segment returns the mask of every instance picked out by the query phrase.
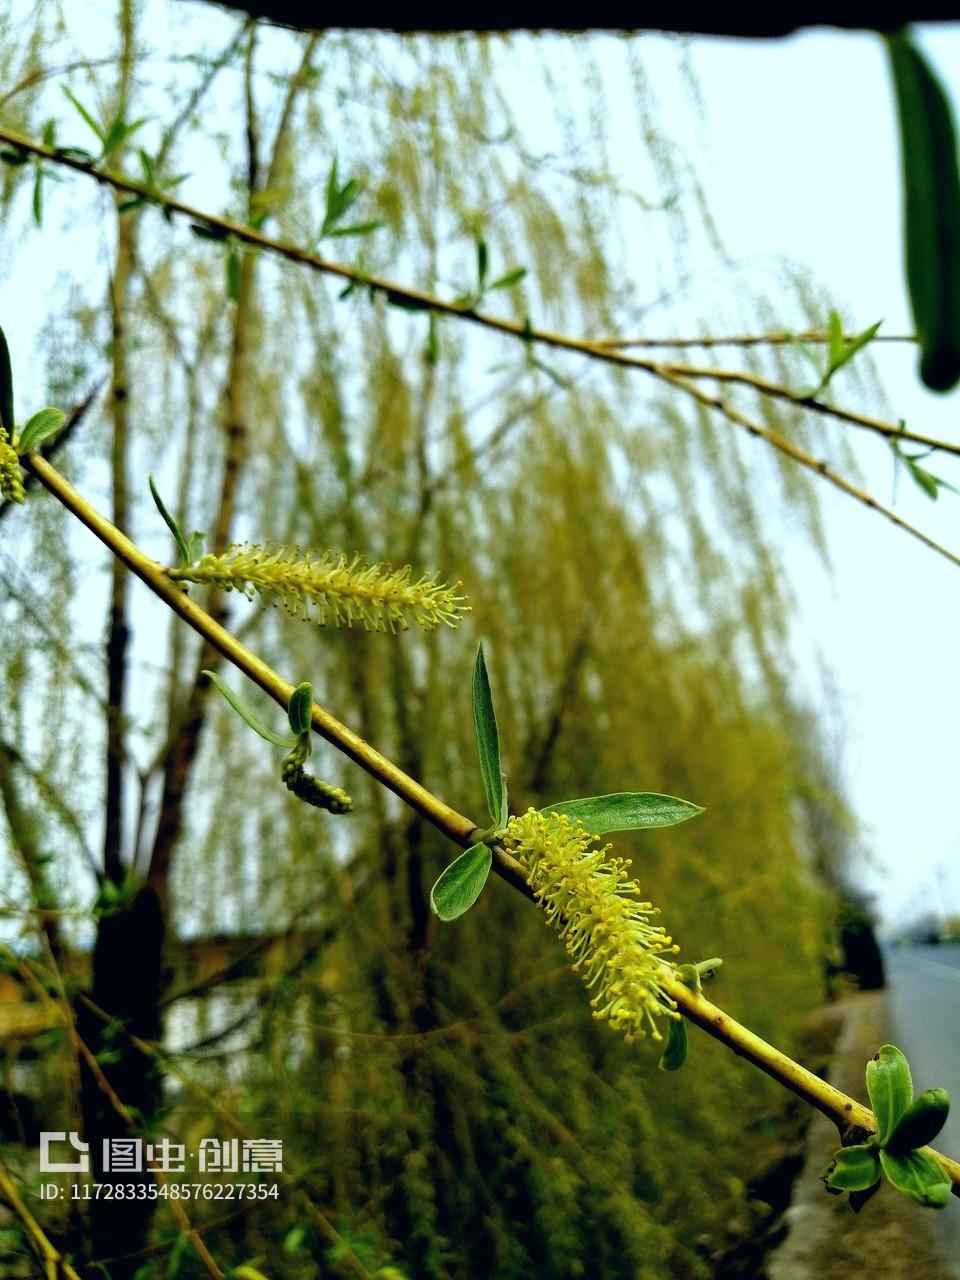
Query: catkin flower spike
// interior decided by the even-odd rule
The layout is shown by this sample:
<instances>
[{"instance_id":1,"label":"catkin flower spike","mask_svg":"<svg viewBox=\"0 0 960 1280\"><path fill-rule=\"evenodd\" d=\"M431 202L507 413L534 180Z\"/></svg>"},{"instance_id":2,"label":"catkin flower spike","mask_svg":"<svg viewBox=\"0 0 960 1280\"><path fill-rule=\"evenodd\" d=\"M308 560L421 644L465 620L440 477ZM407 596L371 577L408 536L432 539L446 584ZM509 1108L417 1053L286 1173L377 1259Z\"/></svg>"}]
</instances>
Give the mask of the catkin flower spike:
<instances>
[{"instance_id":1,"label":"catkin flower spike","mask_svg":"<svg viewBox=\"0 0 960 1280\"><path fill-rule=\"evenodd\" d=\"M581 973L587 989L595 992L591 1000L595 1018L608 1021L630 1041L650 1033L655 1040L663 1039L656 1022L657 1017L677 1017L673 1002L659 986L658 977L664 966L663 953L675 954L678 950L662 927L649 923L658 910L638 896L636 881L628 878L629 861L607 856L611 845L600 846L598 838L564 815L539 813L531 808L526 814L509 819L503 844L523 865L539 906L564 942L575 971Z\"/></svg>"},{"instance_id":2,"label":"catkin flower spike","mask_svg":"<svg viewBox=\"0 0 960 1280\"><path fill-rule=\"evenodd\" d=\"M6 429L0 425L0 496L9 501L19 503L24 501L25 493L18 455L11 443Z\"/></svg>"},{"instance_id":3,"label":"catkin flower spike","mask_svg":"<svg viewBox=\"0 0 960 1280\"><path fill-rule=\"evenodd\" d=\"M353 805L351 797L340 788L327 783L306 772L304 768L305 761L309 756L311 748L309 732L301 734L296 744L284 759L281 769L281 777L286 787L298 798L311 805L335 814L342 814L352 811Z\"/></svg>"},{"instance_id":4,"label":"catkin flower spike","mask_svg":"<svg viewBox=\"0 0 960 1280\"><path fill-rule=\"evenodd\" d=\"M409 564L398 570L377 564L367 565L358 554L351 559L331 552L316 553L295 548L233 544L222 555L206 554L197 563L168 570L170 578L239 591L251 599L258 595L269 603L280 604L292 615L314 620L321 625L359 626L367 630L395 632L408 629L411 621L430 631L443 623L454 628L469 609L465 598L457 593L458 582L451 587L426 574L415 580Z\"/></svg>"}]
</instances>

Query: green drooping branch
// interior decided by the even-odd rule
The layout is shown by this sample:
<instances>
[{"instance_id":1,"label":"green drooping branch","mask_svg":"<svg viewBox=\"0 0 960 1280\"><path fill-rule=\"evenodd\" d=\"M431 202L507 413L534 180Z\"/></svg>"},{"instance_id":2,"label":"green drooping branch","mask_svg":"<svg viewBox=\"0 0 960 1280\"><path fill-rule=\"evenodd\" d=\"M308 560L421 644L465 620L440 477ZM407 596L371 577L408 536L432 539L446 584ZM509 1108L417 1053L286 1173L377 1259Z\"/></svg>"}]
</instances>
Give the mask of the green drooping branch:
<instances>
[{"instance_id":1,"label":"green drooping branch","mask_svg":"<svg viewBox=\"0 0 960 1280\"><path fill-rule=\"evenodd\" d=\"M881 1125L868 1108L813 1074L703 997L697 982L689 982L673 965L661 964L656 973L656 984L678 1013L817 1109L837 1125L842 1141L862 1143L876 1133L882 1138ZM194 628L214 648L287 711L296 689L293 685L242 644L184 593L162 566L150 559L93 507L43 458L31 451L22 462L38 481L84 524L162 600ZM458 845L477 847L476 841L486 839L494 871L528 899L536 900L529 867L506 849L495 833L479 830L474 822L450 807L315 702L310 713L311 728L400 797ZM960 1163L923 1147L949 1179L953 1193L960 1196ZM524 856L517 830L512 841L516 851ZM501 793L497 809L503 814L506 794ZM497 782L490 776L490 795L497 793Z\"/></svg>"}]
</instances>

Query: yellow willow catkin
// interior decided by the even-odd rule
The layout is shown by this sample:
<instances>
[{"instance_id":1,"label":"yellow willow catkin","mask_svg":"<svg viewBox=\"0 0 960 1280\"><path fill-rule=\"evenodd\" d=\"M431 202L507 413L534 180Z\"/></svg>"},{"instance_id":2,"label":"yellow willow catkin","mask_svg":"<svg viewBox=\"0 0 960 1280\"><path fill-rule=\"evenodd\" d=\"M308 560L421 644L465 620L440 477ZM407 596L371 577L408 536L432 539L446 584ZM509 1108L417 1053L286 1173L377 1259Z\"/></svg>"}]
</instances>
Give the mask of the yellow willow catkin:
<instances>
[{"instance_id":1,"label":"yellow willow catkin","mask_svg":"<svg viewBox=\"0 0 960 1280\"><path fill-rule=\"evenodd\" d=\"M24 501L25 493L18 455L9 441L8 433L4 427L0 426L0 495L8 501L19 503Z\"/></svg>"},{"instance_id":2,"label":"yellow willow catkin","mask_svg":"<svg viewBox=\"0 0 960 1280\"><path fill-rule=\"evenodd\" d=\"M655 1040L662 1037L654 1019L660 1016L674 1017L673 1004L656 980L665 962L659 956L679 950L661 927L649 923L658 910L639 898L636 881L628 878L629 861L607 857L610 847L563 814L541 814L530 808L526 814L509 819L503 844L525 866L528 882L549 923L556 928L587 988L596 991L591 1001L595 1016L623 1032L628 1042L650 1032Z\"/></svg>"},{"instance_id":3,"label":"yellow willow catkin","mask_svg":"<svg viewBox=\"0 0 960 1280\"><path fill-rule=\"evenodd\" d=\"M168 570L170 578L238 590L252 600L257 594L270 603L280 603L289 613L325 624L394 632L407 629L411 621L430 631L442 623L455 627L469 608L465 598L457 594L458 583L448 586L425 574L415 580L409 564L398 570L377 564L367 565L358 554L351 559L331 552L317 553L294 548L253 545L231 545L223 555L205 554L196 564Z\"/></svg>"}]
</instances>

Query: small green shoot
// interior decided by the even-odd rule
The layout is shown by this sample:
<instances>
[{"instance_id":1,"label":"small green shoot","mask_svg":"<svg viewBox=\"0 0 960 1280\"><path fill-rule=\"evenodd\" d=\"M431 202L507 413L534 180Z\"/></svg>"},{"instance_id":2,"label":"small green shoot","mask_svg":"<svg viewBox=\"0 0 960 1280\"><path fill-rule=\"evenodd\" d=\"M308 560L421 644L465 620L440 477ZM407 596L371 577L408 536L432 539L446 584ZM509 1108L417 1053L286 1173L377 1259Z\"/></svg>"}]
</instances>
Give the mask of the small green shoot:
<instances>
[{"instance_id":1,"label":"small green shoot","mask_svg":"<svg viewBox=\"0 0 960 1280\"><path fill-rule=\"evenodd\" d=\"M941 1130L949 1112L949 1098L941 1088L929 1089L914 1098L909 1064L900 1050L892 1045L883 1045L867 1065L866 1076L867 1087L877 1126L877 1133L865 1143L842 1148L820 1175L831 1194L851 1193L851 1206L858 1210L868 1194L875 1190L883 1175L899 1191L924 1207L943 1208L950 1199L952 1185L949 1177L935 1157L925 1147Z\"/></svg>"},{"instance_id":2,"label":"small green shoot","mask_svg":"<svg viewBox=\"0 0 960 1280\"><path fill-rule=\"evenodd\" d=\"M849 363L875 336L882 322L877 322L849 341L844 336L842 322L838 313L831 309L828 319L826 361L822 370L819 361L806 345L798 339L793 339L794 344L812 365L819 379L815 386L793 394L794 399L805 400L817 397L825 390L835 374Z\"/></svg>"},{"instance_id":3,"label":"small green shoot","mask_svg":"<svg viewBox=\"0 0 960 1280\"><path fill-rule=\"evenodd\" d=\"M901 464L905 466L911 478L931 500L936 501L942 488L955 493L960 492L955 486L919 465L920 460L925 459L935 452L933 448L910 454L903 449L899 436L891 436L889 440L895 461L894 465ZM900 436L906 431L905 420L900 420Z\"/></svg>"},{"instance_id":4,"label":"small green shoot","mask_svg":"<svg viewBox=\"0 0 960 1280\"><path fill-rule=\"evenodd\" d=\"M384 225L382 219L342 225L342 221L363 191L363 185L359 179L353 178L349 179L341 186L339 182L337 157L334 156L328 176L325 213L320 232L320 239L327 237L366 236Z\"/></svg>"}]
</instances>

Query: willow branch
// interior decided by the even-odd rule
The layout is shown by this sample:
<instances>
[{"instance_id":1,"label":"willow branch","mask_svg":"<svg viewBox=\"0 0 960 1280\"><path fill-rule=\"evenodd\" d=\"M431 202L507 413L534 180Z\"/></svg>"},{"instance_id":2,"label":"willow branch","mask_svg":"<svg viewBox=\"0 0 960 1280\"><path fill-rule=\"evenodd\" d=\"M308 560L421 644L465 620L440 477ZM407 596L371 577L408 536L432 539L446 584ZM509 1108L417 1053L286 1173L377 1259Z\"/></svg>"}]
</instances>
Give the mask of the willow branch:
<instances>
[{"instance_id":1,"label":"willow branch","mask_svg":"<svg viewBox=\"0 0 960 1280\"><path fill-rule=\"evenodd\" d=\"M795 462L821 476L841 491L882 516L927 547L955 565L960 566L960 556L942 545L901 517L892 509L879 502L867 491L853 484L833 470L825 460L819 459L783 436L737 410L721 397L707 393L694 384L662 367L658 376L704 405L719 412L731 422L743 428L752 435L763 440Z\"/></svg>"},{"instance_id":2,"label":"willow branch","mask_svg":"<svg viewBox=\"0 0 960 1280\"><path fill-rule=\"evenodd\" d=\"M150 559L99 513L45 460L31 452L22 460L44 487L79 519L162 600L194 628L218 652L286 709L295 686L242 644L179 589L160 565ZM666 964L659 983L685 1017L831 1119L843 1137L859 1131L874 1133L877 1125L870 1110L813 1074L684 985ZM320 706L314 702L311 725L316 732L407 803L457 844L466 847L478 828L470 819L454 810ZM493 847L493 870L532 901L523 866L500 847ZM954 1194L960 1195L960 1163L932 1151L951 1180Z\"/></svg>"},{"instance_id":3,"label":"willow branch","mask_svg":"<svg viewBox=\"0 0 960 1280\"><path fill-rule=\"evenodd\" d=\"M701 335L693 337L655 337L649 336L627 337L596 337L591 340L595 346L620 350L632 348L645 349L684 348L697 347L707 349L724 346L742 347L790 345L795 342L822 344L829 342L829 335L823 331L794 332L783 330L757 334L723 335ZM917 337L912 334L876 334L871 340L871 345L875 343L917 343ZM844 334L844 341L849 344L855 341L859 334Z\"/></svg>"},{"instance_id":4,"label":"willow branch","mask_svg":"<svg viewBox=\"0 0 960 1280\"><path fill-rule=\"evenodd\" d=\"M745 372L664 363L628 354L622 347L629 344L613 339L584 339L532 326L527 319L522 322L491 315L420 290L335 262L229 219L212 215L124 176L0 127L0 139L21 150L80 172L119 191L142 196L160 208L189 219L249 245L384 296L388 302L401 307L455 317L469 323L531 343L567 351L620 367L633 368L661 378L665 374L742 383L764 394L789 401L852 426L960 456L960 445L906 430L902 426L827 404L812 397L798 398L786 388ZM905 341L911 339L895 335L873 341ZM745 346L751 334L734 340Z\"/></svg>"},{"instance_id":5,"label":"willow branch","mask_svg":"<svg viewBox=\"0 0 960 1280\"><path fill-rule=\"evenodd\" d=\"M797 395L785 387L748 371L708 368L670 362L661 365L661 371L690 379L707 380L745 386L771 398L781 400L862 429L868 430L889 439L913 442L932 449L960 456L960 444L953 443L919 434L887 421L829 404L812 396Z\"/></svg>"}]
</instances>

